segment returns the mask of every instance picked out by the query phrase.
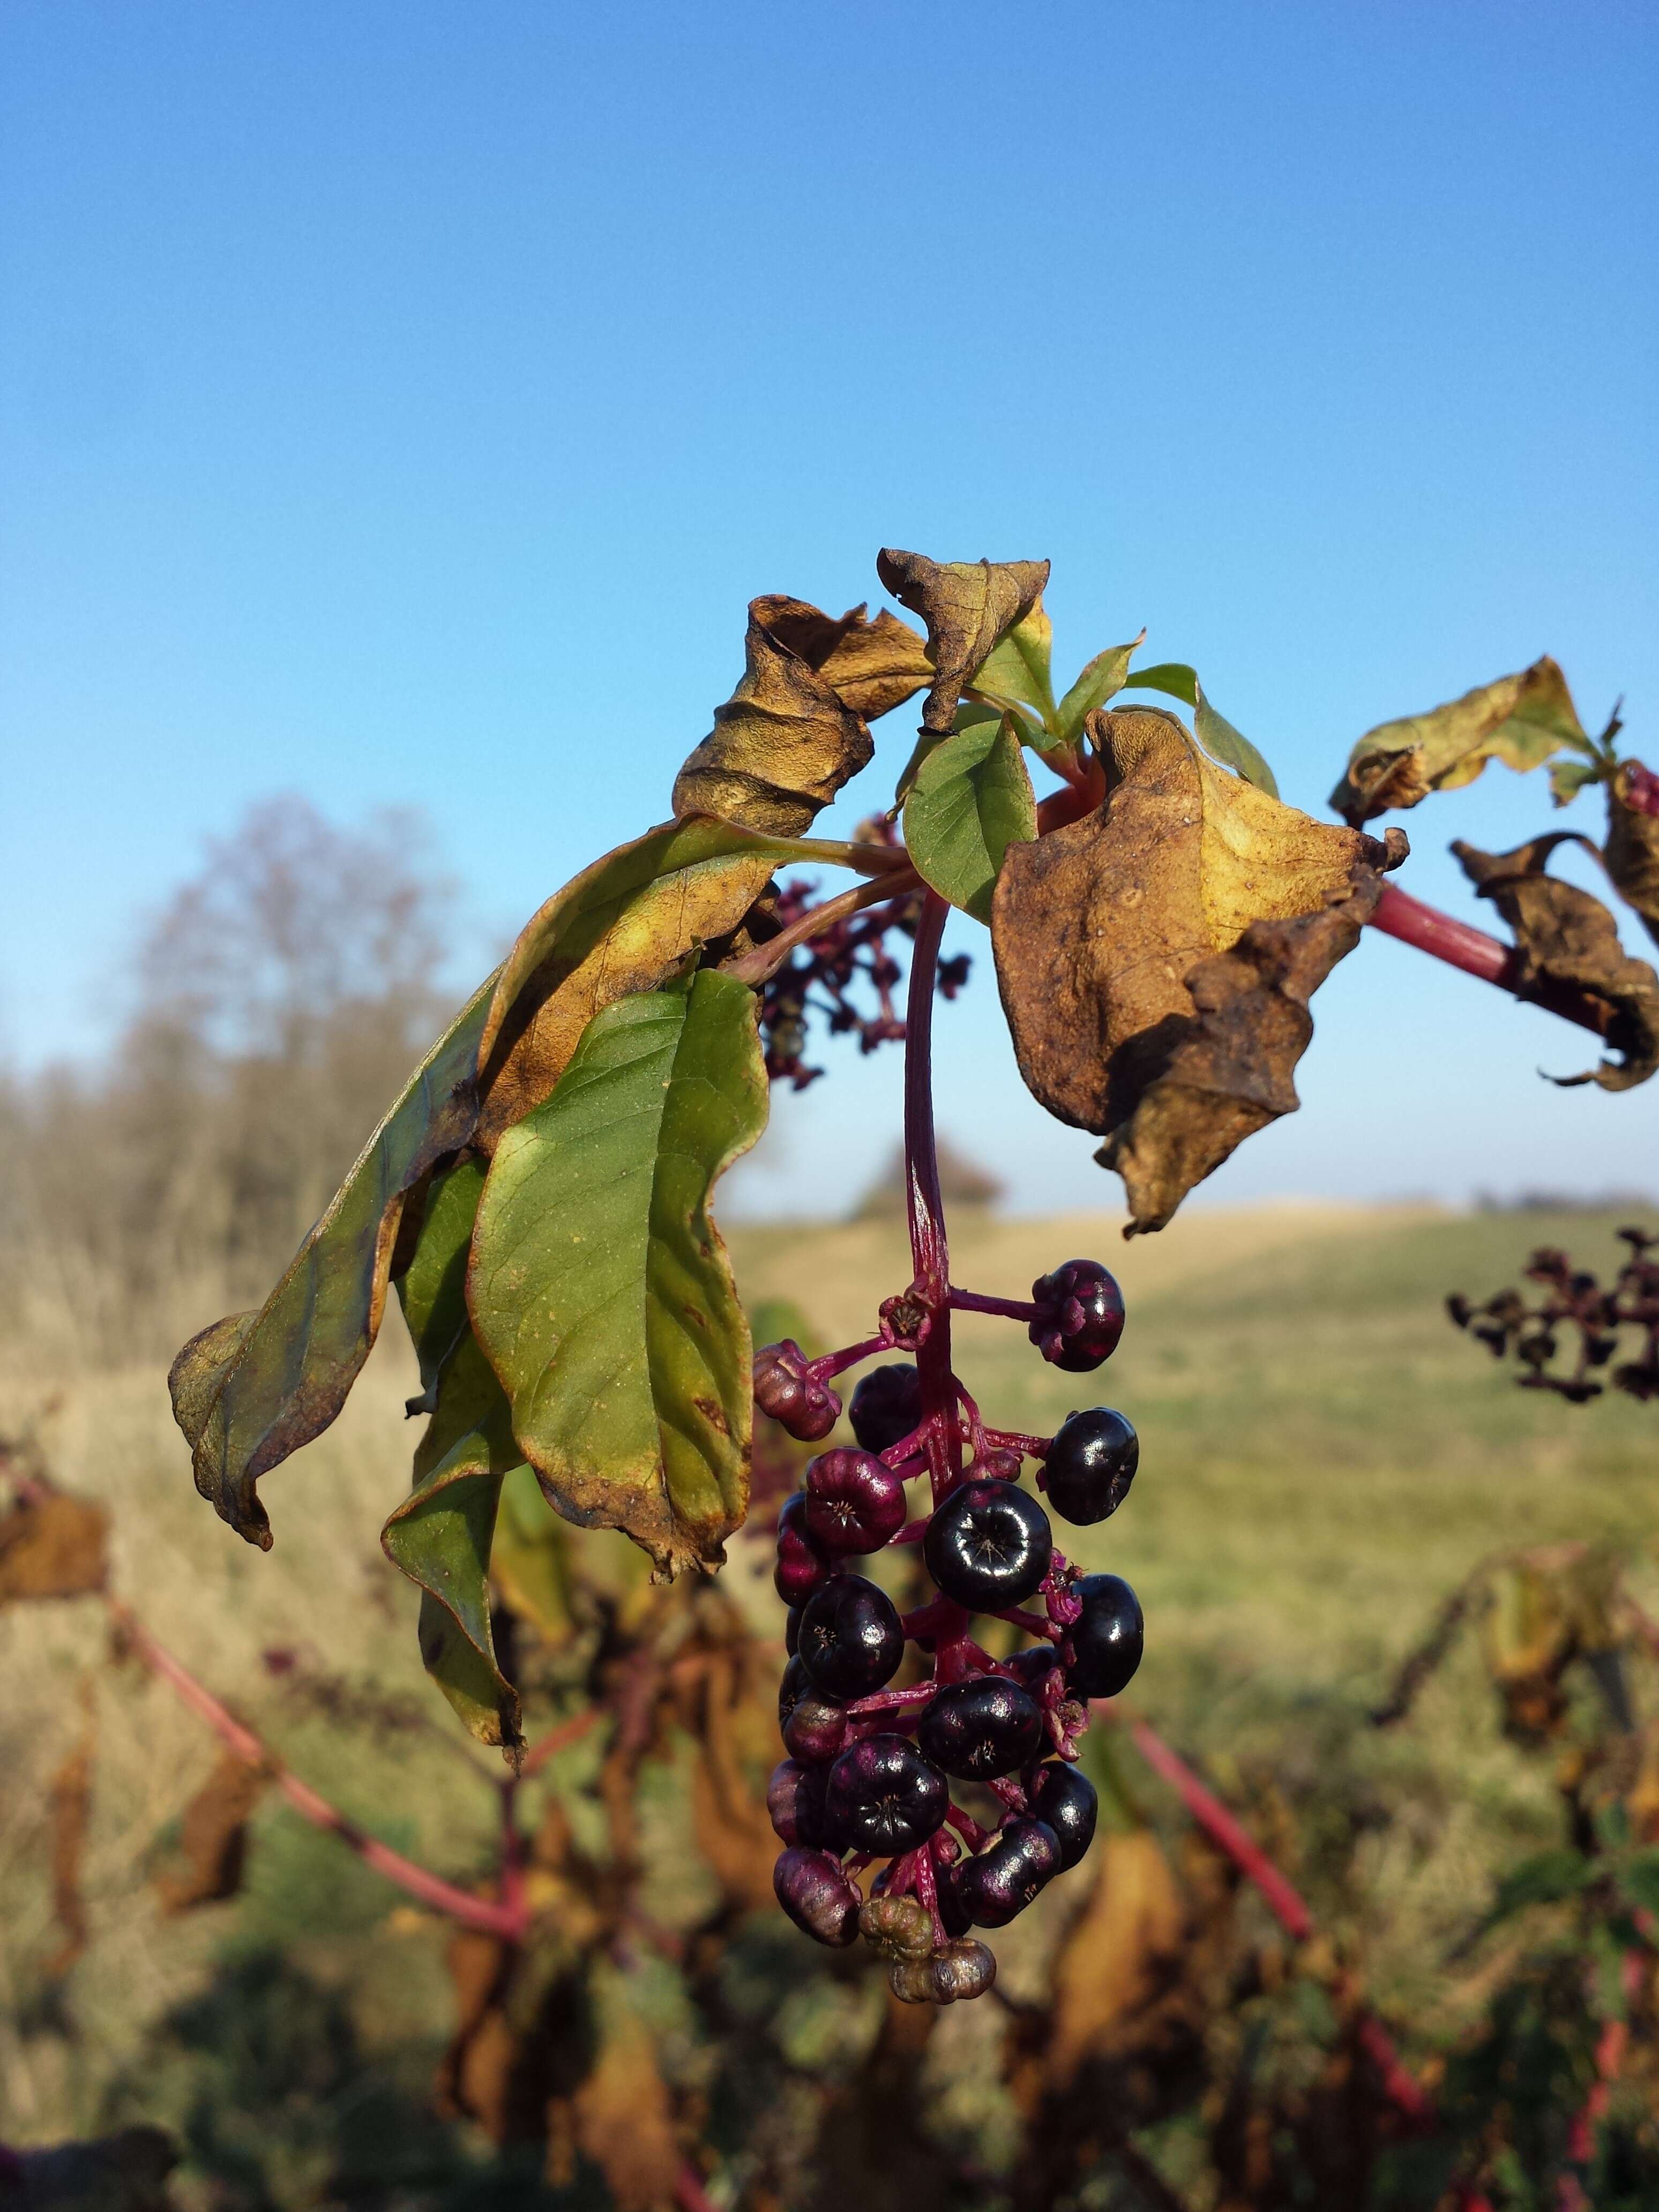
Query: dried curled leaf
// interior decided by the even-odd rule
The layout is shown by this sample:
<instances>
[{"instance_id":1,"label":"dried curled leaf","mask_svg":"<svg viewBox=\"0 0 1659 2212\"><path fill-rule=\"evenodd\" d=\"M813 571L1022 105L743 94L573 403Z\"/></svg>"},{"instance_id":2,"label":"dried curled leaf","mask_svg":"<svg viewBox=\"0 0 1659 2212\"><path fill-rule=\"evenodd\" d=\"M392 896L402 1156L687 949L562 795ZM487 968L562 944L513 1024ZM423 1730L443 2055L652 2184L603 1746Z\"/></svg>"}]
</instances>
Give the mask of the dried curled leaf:
<instances>
[{"instance_id":1,"label":"dried curled leaf","mask_svg":"<svg viewBox=\"0 0 1659 2212\"><path fill-rule=\"evenodd\" d=\"M1404 858L1405 841L1394 831L1388 844L1318 823L1212 763L1177 719L1156 709L1133 708L1093 715L1087 726L1106 770L1109 795L1101 811L1034 842L1009 847L993 905L993 936L1003 1000L1026 1085L1056 1117L1108 1138L1098 1158L1125 1177L1133 1231L1161 1228L1193 1184L1213 1170L1248 1134L1297 1105L1291 1073L1312 1031L1307 997L1353 944L1380 891L1380 871Z\"/></svg>"},{"instance_id":2,"label":"dried curled leaf","mask_svg":"<svg viewBox=\"0 0 1659 2212\"><path fill-rule=\"evenodd\" d=\"M154 1883L166 1913L177 1914L234 1897L240 1889L246 1861L247 1824L270 1778L264 1769L234 1753L227 1750L186 1807L182 1820L179 1864L163 1869Z\"/></svg>"},{"instance_id":3,"label":"dried curled leaf","mask_svg":"<svg viewBox=\"0 0 1659 2212\"><path fill-rule=\"evenodd\" d=\"M0 1605L20 1601L65 1598L100 1592L106 1586L107 1572L106 1547L108 1517L105 1509L53 1490L40 1490L19 1501L0 1518Z\"/></svg>"},{"instance_id":4,"label":"dried curled leaf","mask_svg":"<svg viewBox=\"0 0 1659 2212\"><path fill-rule=\"evenodd\" d=\"M874 751L864 715L882 714L921 687L932 673L916 635L889 615L867 623L861 606L837 620L804 602L775 596L750 602L744 675L731 699L714 711L714 729L690 755L675 781L672 803L677 819L702 812L776 836L798 836Z\"/></svg>"},{"instance_id":5,"label":"dried curled leaf","mask_svg":"<svg viewBox=\"0 0 1659 2212\"><path fill-rule=\"evenodd\" d=\"M1608 826L1603 856L1608 874L1622 897L1639 914L1650 937L1659 944L1659 780L1638 761L1620 762L1608 789Z\"/></svg>"},{"instance_id":6,"label":"dried curled leaf","mask_svg":"<svg viewBox=\"0 0 1659 2212\"><path fill-rule=\"evenodd\" d=\"M1518 996L1547 1001L1552 986L1566 985L1589 996L1606 1010L1605 1037L1622 1059L1558 1081L1564 1088L1593 1081L1607 1090L1620 1091L1644 1083L1659 1066L1659 978L1652 967L1624 953L1612 913L1593 895L1545 873L1550 854L1563 842L1587 842L1565 832L1529 841L1505 854L1489 854L1459 840L1451 848L1481 897L1492 900L1514 933L1520 969L1511 987Z\"/></svg>"},{"instance_id":7,"label":"dried curled leaf","mask_svg":"<svg viewBox=\"0 0 1659 2212\"><path fill-rule=\"evenodd\" d=\"M1589 750L1562 670L1547 654L1518 673L1498 678L1427 713L1379 725L1359 740L1329 803L1356 828L1389 809L1413 807L1434 791L1460 787L1476 779L1492 758L1522 772L1539 766L1563 750Z\"/></svg>"},{"instance_id":8,"label":"dried curled leaf","mask_svg":"<svg viewBox=\"0 0 1659 2212\"><path fill-rule=\"evenodd\" d=\"M885 548L878 557L878 572L886 590L925 621L935 672L921 720L924 731L941 734L950 730L963 689L1008 632L1033 611L1048 579L1048 562L939 563L921 555Z\"/></svg>"}]
</instances>

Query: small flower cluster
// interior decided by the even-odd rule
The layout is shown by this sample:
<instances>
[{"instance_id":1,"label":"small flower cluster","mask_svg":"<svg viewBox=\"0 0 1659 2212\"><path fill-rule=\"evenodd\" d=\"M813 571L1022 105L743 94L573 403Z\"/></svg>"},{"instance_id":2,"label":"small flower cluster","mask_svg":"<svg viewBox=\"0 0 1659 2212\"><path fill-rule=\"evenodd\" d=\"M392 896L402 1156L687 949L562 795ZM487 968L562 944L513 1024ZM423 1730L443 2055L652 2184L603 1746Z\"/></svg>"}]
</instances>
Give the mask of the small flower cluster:
<instances>
[{"instance_id":1,"label":"small flower cluster","mask_svg":"<svg viewBox=\"0 0 1659 2212\"><path fill-rule=\"evenodd\" d=\"M945 2003L983 1994L995 1978L995 1958L971 1930L1003 1927L1088 1850L1097 1820L1096 1792L1076 1763L1089 1700L1118 1694L1140 1662L1144 1631L1139 1603L1121 1577L1079 1573L1054 1547L1048 1511L1019 1484L1025 1457L1042 1462L1037 1480L1055 1515L1079 1525L1103 1522L1126 1498L1138 1467L1139 1439L1124 1415L1104 1407L1072 1414L1050 1439L989 1429L952 1375L948 1409L929 1411L919 1367L896 1361L865 1374L848 1407L855 1443L817 1455L779 1514L775 1587L789 1610L779 1711L787 1758L772 1776L768 1805L783 1849L774 1877L779 1902L799 1927L833 1947L865 1940L889 1961L890 1987L901 1999ZM1069 1371L1092 1370L1115 1348L1125 1317L1117 1283L1097 1261L1073 1261L1036 1282L1030 1304L950 1291L951 1304L1021 1318L1047 1359ZM756 1404L803 1442L826 1439L842 1410L831 1377L880 1347L918 1350L928 1321L904 1297L886 1302L881 1336L813 1362L790 1340L763 1348L755 1359ZM892 1546L915 1546L938 1595L907 1614L853 1562ZM975 1614L1012 1624L1033 1641L1000 1662L970 1636ZM931 1510L911 1519L905 1484L925 1476L931 1486ZM976 1787L982 1819L954 1801L953 1782ZM909 1650L926 1670L921 1679L892 1687ZM866 1896L859 1878L875 1867Z\"/></svg>"},{"instance_id":2,"label":"small flower cluster","mask_svg":"<svg viewBox=\"0 0 1659 2212\"><path fill-rule=\"evenodd\" d=\"M1522 1273L1545 1288L1541 1301L1531 1306L1519 1289L1506 1288L1478 1307L1459 1293L1447 1299L1449 1316L1502 1358L1512 1352L1526 1371L1517 1378L1522 1387L1553 1391L1573 1403L1585 1403L1604 1391L1592 1371L1608 1368L1620 1348L1620 1332L1629 1328L1642 1331L1644 1341L1638 1357L1612 1369L1612 1387L1644 1401L1659 1396L1659 1259L1650 1256L1659 1246L1659 1234L1628 1225L1617 1232L1632 1251L1612 1285L1604 1289L1594 1273L1576 1268L1567 1254L1552 1247L1534 1249ZM1565 1329L1577 1336L1577 1358L1570 1374L1549 1373Z\"/></svg>"}]
</instances>

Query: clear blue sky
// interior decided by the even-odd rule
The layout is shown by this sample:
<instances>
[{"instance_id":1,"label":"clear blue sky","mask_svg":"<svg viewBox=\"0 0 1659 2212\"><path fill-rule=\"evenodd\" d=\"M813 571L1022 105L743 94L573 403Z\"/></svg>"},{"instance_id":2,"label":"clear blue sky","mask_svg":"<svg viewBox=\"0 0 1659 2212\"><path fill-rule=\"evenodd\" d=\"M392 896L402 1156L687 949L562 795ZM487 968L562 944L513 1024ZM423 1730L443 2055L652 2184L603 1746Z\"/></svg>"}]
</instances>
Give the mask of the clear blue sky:
<instances>
[{"instance_id":1,"label":"clear blue sky","mask_svg":"<svg viewBox=\"0 0 1659 2212\"><path fill-rule=\"evenodd\" d=\"M257 796L292 787L347 820L383 801L423 803L471 902L475 963L559 880L665 810L672 772L737 675L745 599L786 589L837 609L870 594L884 542L952 557L1048 556L1062 667L1148 623L1152 657L1190 659L1299 804L1317 809L1359 732L1553 651L1592 721L1623 691L1633 746L1659 755L1655 432L1659 20L1650 5L889 5L576 8L514 0L240 5L12 0L1 18L0 724L8 832L0 887L0 1048L21 1065L98 1049L118 1010L118 964L135 920ZM1321 995L1302 1114L1247 1146L1213 1195L1659 1181L1659 1083L1630 1097L1548 1091L1533 1071L1584 1065L1582 1036L1372 935ZM944 1018L941 1120L975 1151L1011 1162L1022 1204L1115 1200L1087 1151L1022 1099L983 958L976 992ZM884 1057L782 1105L768 1202L831 1204L884 1148L897 1072ZM1543 790L1502 773L1410 816L1413 887L1473 913L1443 849L1454 835L1500 846L1546 823ZM908 745L901 712L842 815L883 802Z\"/></svg>"}]
</instances>

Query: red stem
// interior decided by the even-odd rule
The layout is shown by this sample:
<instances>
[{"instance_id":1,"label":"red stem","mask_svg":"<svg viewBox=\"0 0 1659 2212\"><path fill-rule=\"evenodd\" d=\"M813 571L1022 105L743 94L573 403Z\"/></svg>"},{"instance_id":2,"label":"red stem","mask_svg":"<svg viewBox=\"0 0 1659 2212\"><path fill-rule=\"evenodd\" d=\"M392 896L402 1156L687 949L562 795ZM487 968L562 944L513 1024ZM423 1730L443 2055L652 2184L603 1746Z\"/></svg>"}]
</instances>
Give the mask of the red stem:
<instances>
[{"instance_id":1,"label":"red stem","mask_svg":"<svg viewBox=\"0 0 1659 2212\"><path fill-rule=\"evenodd\" d=\"M284 1766L260 1738L242 1723L173 1656L124 1604L110 1599L109 1610L135 1656L205 1722L235 1755L266 1771L290 1805L317 1828L333 1835L363 1861L412 1898L459 1922L517 1943L527 1931L528 1912L522 1901L495 1903L463 1890L422 1869L366 1832Z\"/></svg>"},{"instance_id":2,"label":"red stem","mask_svg":"<svg viewBox=\"0 0 1659 2212\"><path fill-rule=\"evenodd\" d=\"M1143 1721L1130 1719L1127 1724L1135 1747L1157 1773L1173 1786L1196 1822L1261 1892L1270 1910L1293 1940L1304 1942L1313 1931L1313 1920L1304 1900L1226 1808L1167 1744ZM1101 1701L1097 1709L1115 1719L1109 1701Z\"/></svg>"},{"instance_id":3,"label":"red stem","mask_svg":"<svg viewBox=\"0 0 1659 2212\"><path fill-rule=\"evenodd\" d=\"M952 1285L949 1293L950 1304L955 1310L975 1311L1030 1322L1042 1318L1048 1310L1032 1303L964 1291Z\"/></svg>"},{"instance_id":4,"label":"red stem","mask_svg":"<svg viewBox=\"0 0 1659 2212\"><path fill-rule=\"evenodd\" d=\"M1524 980L1522 962L1516 949L1420 900L1390 883L1384 885L1369 924L1378 930L1597 1034L1607 1036L1612 1012L1604 1001L1562 983Z\"/></svg>"},{"instance_id":5,"label":"red stem","mask_svg":"<svg viewBox=\"0 0 1659 2212\"><path fill-rule=\"evenodd\" d=\"M592 1705L554 1728L526 1750L520 1772L520 1780L529 1780L556 1755L591 1731L604 1716L602 1707Z\"/></svg>"}]
</instances>

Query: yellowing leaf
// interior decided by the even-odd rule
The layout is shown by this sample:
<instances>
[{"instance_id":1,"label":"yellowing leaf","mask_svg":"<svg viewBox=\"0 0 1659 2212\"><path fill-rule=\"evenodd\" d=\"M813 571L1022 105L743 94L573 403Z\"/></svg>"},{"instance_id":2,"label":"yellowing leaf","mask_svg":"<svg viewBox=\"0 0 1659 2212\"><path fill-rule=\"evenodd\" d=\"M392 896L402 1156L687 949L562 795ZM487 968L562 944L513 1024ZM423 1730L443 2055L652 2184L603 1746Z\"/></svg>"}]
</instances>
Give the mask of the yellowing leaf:
<instances>
[{"instance_id":1,"label":"yellowing leaf","mask_svg":"<svg viewBox=\"0 0 1659 2212\"><path fill-rule=\"evenodd\" d=\"M554 1095L502 1139L489 1177L475 1232L469 1291L474 1328L508 1395L516 1440L557 1510L579 1524L623 1528L668 1573L692 1562L716 1563L746 1510L751 1405L749 1332L708 1202L714 1181L761 1133L768 1097L752 994L732 977L708 969L654 993L624 998L595 1017Z\"/></svg>"},{"instance_id":2,"label":"yellowing leaf","mask_svg":"<svg viewBox=\"0 0 1659 2212\"><path fill-rule=\"evenodd\" d=\"M1101 754L1109 793L1100 812L1008 850L994 900L992 926L1000 983L1023 1076L1036 1098L1060 1119L1107 1136L1099 1159L1124 1176L1134 1231L1160 1228L1193 1184L1217 1167L1247 1135L1297 1104L1290 1073L1312 1032L1306 998L1353 943L1381 889L1378 871L1404 857L1403 838L1389 846L1315 821L1212 763L1176 718L1150 708L1131 708L1096 714L1086 726Z\"/></svg>"},{"instance_id":3,"label":"yellowing leaf","mask_svg":"<svg viewBox=\"0 0 1659 2212\"><path fill-rule=\"evenodd\" d=\"M1032 728L1034 738L1039 743L1057 712L1052 688L1052 624L1039 597L1030 609L1001 639L971 676L971 692L994 704L999 712L1012 712Z\"/></svg>"},{"instance_id":4,"label":"yellowing leaf","mask_svg":"<svg viewBox=\"0 0 1659 2212\"><path fill-rule=\"evenodd\" d=\"M878 555L878 570L884 586L903 605L924 618L935 672L921 719L925 731L948 732L963 691L1007 633L1033 610L1047 581L1049 565L1045 562L939 563L926 556L888 548ZM1041 641L1033 637L1033 650L1041 651ZM1030 663L1019 656L1029 674Z\"/></svg>"},{"instance_id":5,"label":"yellowing leaf","mask_svg":"<svg viewBox=\"0 0 1659 2212\"><path fill-rule=\"evenodd\" d=\"M1522 772L1540 766L1564 749L1590 750L1562 672L1553 659L1546 655L1525 670L1472 690L1458 699L1419 715L1385 723L1369 732L1355 746L1342 781L1332 794L1331 805L1356 827L1383 811L1415 805L1433 791L1459 787L1474 780L1492 758Z\"/></svg>"},{"instance_id":6,"label":"yellowing leaf","mask_svg":"<svg viewBox=\"0 0 1659 2212\"><path fill-rule=\"evenodd\" d=\"M1059 703L1054 726L1060 738L1074 741L1089 714L1101 708L1129 683L1131 659L1146 635L1144 629L1135 639L1093 656Z\"/></svg>"}]
</instances>

